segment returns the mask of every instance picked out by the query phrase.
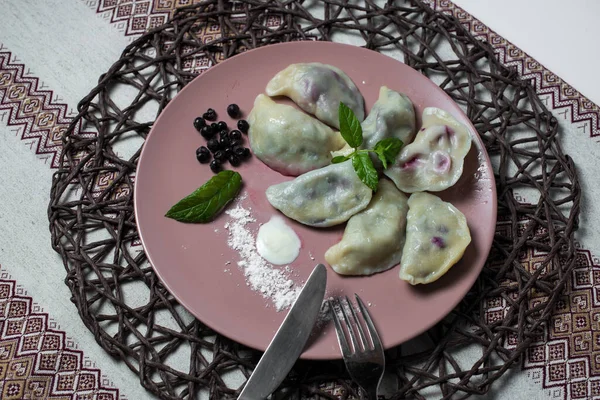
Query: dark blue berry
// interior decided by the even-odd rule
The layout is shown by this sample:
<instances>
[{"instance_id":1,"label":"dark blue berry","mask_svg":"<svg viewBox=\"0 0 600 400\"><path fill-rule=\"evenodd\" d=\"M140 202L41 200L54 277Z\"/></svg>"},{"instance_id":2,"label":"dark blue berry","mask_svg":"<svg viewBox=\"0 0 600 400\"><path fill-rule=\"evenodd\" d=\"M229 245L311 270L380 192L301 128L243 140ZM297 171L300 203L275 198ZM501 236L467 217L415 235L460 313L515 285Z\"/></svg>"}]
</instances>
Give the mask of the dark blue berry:
<instances>
[{"instance_id":1,"label":"dark blue berry","mask_svg":"<svg viewBox=\"0 0 600 400\"><path fill-rule=\"evenodd\" d=\"M242 139L242 135L240 131L238 130L232 130L229 134L230 139L233 141L241 141Z\"/></svg>"},{"instance_id":2,"label":"dark blue berry","mask_svg":"<svg viewBox=\"0 0 600 400\"><path fill-rule=\"evenodd\" d=\"M206 126L206 124L205 120L201 117L196 117L193 123L193 124L195 128L197 131L201 131L202 128Z\"/></svg>"},{"instance_id":3,"label":"dark blue berry","mask_svg":"<svg viewBox=\"0 0 600 400\"><path fill-rule=\"evenodd\" d=\"M217 124L218 129L219 131L226 130L227 130L227 125L225 121L219 121Z\"/></svg>"},{"instance_id":4,"label":"dark blue berry","mask_svg":"<svg viewBox=\"0 0 600 400\"><path fill-rule=\"evenodd\" d=\"M233 154L235 154L241 160L243 160L249 157L250 155L250 151L249 149L242 146L235 146L233 149Z\"/></svg>"},{"instance_id":5,"label":"dark blue berry","mask_svg":"<svg viewBox=\"0 0 600 400\"><path fill-rule=\"evenodd\" d=\"M210 125L205 125L205 126L201 128L200 132L203 137L208 140L214 136L214 131Z\"/></svg>"},{"instance_id":6,"label":"dark blue berry","mask_svg":"<svg viewBox=\"0 0 600 400\"><path fill-rule=\"evenodd\" d=\"M221 163L217 160L215 159L210 162L210 168L212 172L217 173L221 170Z\"/></svg>"},{"instance_id":7,"label":"dark blue berry","mask_svg":"<svg viewBox=\"0 0 600 400\"><path fill-rule=\"evenodd\" d=\"M227 114L232 118L238 118L240 115L240 109L238 105L236 104L230 104L227 108Z\"/></svg>"},{"instance_id":8,"label":"dark blue berry","mask_svg":"<svg viewBox=\"0 0 600 400\"><path fill-rule=\"evenodd\" d=\"M232 148L232 153L239 157L242 157L243 151L244 153L244 148L241 146L236 146Z\"/></svg>"},{"instance_id":9,"label":"dark blue berry","mask_svg":"<svg viewBox=\"0 0 600 400\"><path fill-rule=\"evenodd\" d=\"M210 108L203 114L203 116L202 117L207 120L211 121L215 121L217 119L217 115L214 109Z\"/></svg>"},{"instance_id":10,"label":"dark blue berry","mask_svg":"<svg viewBox=\"0 0 600 400\"><path fill-rule=\"evenodd\" d=\"M238 157L234 154L230 154L229 158L229 163L233 166L239 166L240 164L240 158Z\"/></svg>"},{"instance_id":11,"label":"dark blue berry","mask_svg":"<svg viewBox=\"0 0 600 400\"><path fill-rule=\"evenodd\" d=\"M226 148L230 146L231 144L231 142L229 138L230 137L224 136L220 138L219 143L222 148Z\"/></svg>"},{"instance_id":12,"label":"dark blue berry","mask_svg":"<svg viewBox=\"0 0 600 400\"><path fill-rule=\"evenodd\" d=\"M240 120L237 122L237 126L240 131L244 133L247 133L249 128L249 125L247 121L245 120Z\"/></svg>"},{"instance_id":13,"label":"dark blue berry","mask_svg":"<svg viewBox=\"0 0 600 400\"><path fill-rule=\"evenodd\" d=\"M219 150L214 153L214 158L219 161L221 162L225 160L226 159L226 155L225 151L221 150Z\"/></svg>"},{"instance_id":14,"label":"dark blue berry","mask_svg":"<svg viewBox=\"0 0 600 400\"><path fill-rule=\"evenodd\" d=\"M214 153L220 149L220 145L218 140L216 138L212 138L207 142L207 146L210 151Z\"/></svg>"},{"instance_id":15,"label":"dark blue berry","mask_svg":"<svg viewBox=\"0 0 600 400\"><path fill-rule=\"evenodd\" d=\"M197 160L201 163L207 163L210 159L211 154L207 147L201 146L196 151L196 156Z\"/></svg>"}]
</instances>

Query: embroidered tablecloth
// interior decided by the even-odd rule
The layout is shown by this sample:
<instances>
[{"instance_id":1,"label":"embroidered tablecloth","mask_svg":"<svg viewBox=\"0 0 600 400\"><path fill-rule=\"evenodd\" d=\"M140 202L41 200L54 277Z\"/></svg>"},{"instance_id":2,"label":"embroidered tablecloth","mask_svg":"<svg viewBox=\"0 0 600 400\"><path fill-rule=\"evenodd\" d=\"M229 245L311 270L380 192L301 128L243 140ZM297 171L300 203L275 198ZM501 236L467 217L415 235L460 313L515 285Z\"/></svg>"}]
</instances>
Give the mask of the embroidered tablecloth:
<instances>
[{"instance_id":1,"label":"embroidered tablecloth","mask_svg":"<svg viewBox=\"0 0 600 400\"><path fill-rule=\"evenodd\" d=\"M156 397L144 389L125 363L114 359L98 346L92 333L85 327L70 300L71 293L64 283L65 271L59 256L51 249L47 215L51 176L58 166L62 137L74 115L74 108L129 43L147 30L165 23L176 8L192 2L183 0L112 0L22 1L12 0L4 3L0 15L0 172L2 189L0 197L0 399L139 399ZM576 162L584 193L581 224L578 234L578 264L548 327L524 357L521 369L508 372L485 398L545 399L600 398L600 297L597 291L600 281L600 262L596 255L600 249L600 235L594 227L600 223L600 208L594 201L598 190L595 184L600 173L600 155L595 149L600 141L599 107L513 44L508 42L465 11L448 1L430 0L432 8L457 16L478 39L491 43L502 63L517 68L522 79L531 80L543 102L560 121L563 148ZM501 301L485 305L490 321L507 306ZM525 254L521 262L534 266L540 254ZM241 376L231 376L232 386L244 384Z\"/></svg>"}]
</instances>

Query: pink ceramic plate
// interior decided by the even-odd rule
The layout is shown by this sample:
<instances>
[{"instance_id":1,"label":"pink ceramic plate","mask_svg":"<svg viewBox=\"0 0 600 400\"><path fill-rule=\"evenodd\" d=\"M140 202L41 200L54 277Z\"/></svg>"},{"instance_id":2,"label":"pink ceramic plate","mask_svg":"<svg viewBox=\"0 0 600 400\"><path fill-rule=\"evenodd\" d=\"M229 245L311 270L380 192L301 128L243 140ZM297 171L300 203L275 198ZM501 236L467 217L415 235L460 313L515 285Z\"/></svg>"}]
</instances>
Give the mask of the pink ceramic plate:
<instances>
[{"instance_id":1,"label":"pink ceramic plate","mask_svg":"<svg viewBox=\"0 0 600 400\"><path fill-rule=\"evenodd\" d=\"M139 162L135 188L135 208L138 227L146 253L160 278L173 295L195 316L218 332L250 347L264 350L287 312L276 312L272 304L246 286L242 271L237 268L238 254L227 246L227 231L223 228L229 217L222 214L211 224L184 224L164 217L165 212L180 199L199 187L213 175L208 166L199 164L195 157L195 149L206 142L192 127L193 120L211 106L230 127L235 123L225 112L228 103L238 103L245 115L250 112L254 99L277 72L292 63L317 61L339 67L351 77L363 94L368 112L377 98L380 86L384 85L408 95L414 103L419 116L426 105L440 107L471 128L475 144L467 157L463 175L459 183L439 195L456 206L466 215L473 239L462 260L436 283L414 287L398 278L398 267L369 277L342 277L328 269L328 295L357 293L367 302L386 348L395 346L423 332L444 317L465 295L482 269L491 246L496 220L496 191L489 158L475 129L456 103L427 78L397 60L363 48L326 42L295 42L269 46L241 54L206 71L177 95L159 117L147 139ZM255 219L254 230L277 212L266 200L264 193L268 186L290 179L268 168L257 159L253 158L236 169L242 174L246 196L241 205L251 208ZM317 262L324 262L324 252L341 238L344 224L336 229L320 230L289 222L302 240L301 254L292 265L292 278L298 283L304 282ZM333 328L329 322L310 343L302 357L308 359L332 359L341 357Z\"/></svg>"}]
</instances>

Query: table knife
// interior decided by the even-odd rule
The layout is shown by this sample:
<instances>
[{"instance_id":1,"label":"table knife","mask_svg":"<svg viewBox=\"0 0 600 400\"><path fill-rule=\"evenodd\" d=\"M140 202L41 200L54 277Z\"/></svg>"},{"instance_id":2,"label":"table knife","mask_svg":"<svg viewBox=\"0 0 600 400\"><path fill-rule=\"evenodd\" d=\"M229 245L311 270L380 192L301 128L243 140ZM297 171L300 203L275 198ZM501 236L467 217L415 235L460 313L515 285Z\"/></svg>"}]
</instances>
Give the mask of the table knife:
<instances>
[{"instance_id":1,"label":"table knife","mask_svg":"<svg viewBox=\"0 0 600 400\"><path fill-rule=\"evenodd\" d=\"M264 399L276 389L287 375L304 349L313 327L317 319L324 298L327 278L326 267L322 264L317 264L300 293L253 372L237 400L259 400Z\"/></svg>"}]
</instances>

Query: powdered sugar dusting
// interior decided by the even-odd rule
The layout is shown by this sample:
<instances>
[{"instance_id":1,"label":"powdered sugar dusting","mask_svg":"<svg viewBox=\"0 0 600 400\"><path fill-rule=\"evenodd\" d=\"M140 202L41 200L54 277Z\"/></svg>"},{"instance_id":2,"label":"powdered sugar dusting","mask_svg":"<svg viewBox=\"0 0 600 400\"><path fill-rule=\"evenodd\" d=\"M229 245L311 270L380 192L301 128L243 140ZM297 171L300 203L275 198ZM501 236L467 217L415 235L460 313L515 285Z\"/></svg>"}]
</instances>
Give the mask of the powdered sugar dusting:
<instances>
[{"instance_id":1,"label":"powdered sugar dusting","mask_svg":"<svg viewBox=\"0 0 600 400\"><path fill-rule=\"evenodd\" d=\"M229 231L228 238L228 245L239 253L241 259L237 263L244 273L247 284L251 289L260 293L266 298L272 301L277 311L290 307L297 297L301 289L289 277L289 268L279 269L267 262L258 254L255 243L255 238L247 225L256 221L248 210L239 205L225 213L232 219L223 226Z\"/></svg>"}]
</instances>

